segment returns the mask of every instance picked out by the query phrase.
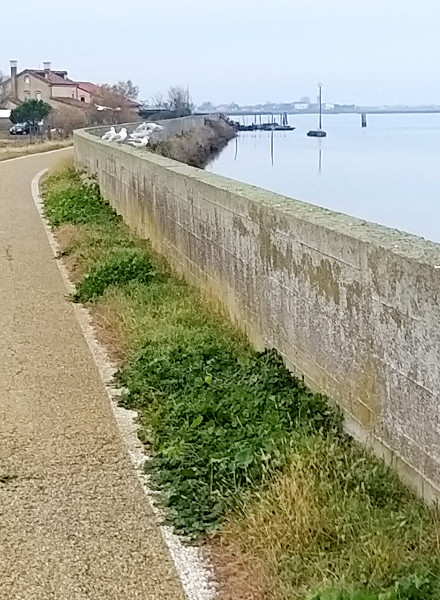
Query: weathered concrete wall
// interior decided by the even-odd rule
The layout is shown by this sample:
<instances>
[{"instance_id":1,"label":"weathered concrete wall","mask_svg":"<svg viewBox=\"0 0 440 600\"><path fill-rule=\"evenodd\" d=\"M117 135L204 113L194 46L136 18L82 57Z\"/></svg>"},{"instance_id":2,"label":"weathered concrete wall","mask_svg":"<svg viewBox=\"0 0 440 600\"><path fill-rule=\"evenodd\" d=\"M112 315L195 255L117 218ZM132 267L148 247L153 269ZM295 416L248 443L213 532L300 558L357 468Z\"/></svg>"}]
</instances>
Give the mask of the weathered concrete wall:
<instances>
[{"instance_id":1,"label":"weathered concrete wall","mask_svg":"<svg viewBox=\"0 0 440 600\"><path fill-rule=\"evenodd\" d=\"M76 162L97 175L104 195L137 233L150 239L155 249L167 257L176 270L198 286L230 314L258 346L275 346L294 370L303 374L314 388L324 391L345 410L347 429L387 458L427 498L440 497L440 246L412 236L309 205L211 174L149 153L129 148L117 148L83 131L75 133Z\"/></svg>"}]
</instances>

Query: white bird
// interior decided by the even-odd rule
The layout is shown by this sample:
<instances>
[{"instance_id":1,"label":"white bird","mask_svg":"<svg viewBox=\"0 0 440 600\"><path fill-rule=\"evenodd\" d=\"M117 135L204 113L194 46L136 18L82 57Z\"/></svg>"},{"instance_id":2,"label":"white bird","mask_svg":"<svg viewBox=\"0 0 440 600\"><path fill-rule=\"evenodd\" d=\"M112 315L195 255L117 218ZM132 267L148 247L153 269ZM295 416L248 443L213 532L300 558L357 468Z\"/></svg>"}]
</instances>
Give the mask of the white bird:
<instances>
[{"instance_id":1,"label":"white bird","mask_svg":"<svg viewBox=\"0 0 440 600\"><path fill-rule=\"evenodd\" d=\"M146 129L146 122L144 122L137 126L133 133L136 133L142 131Z\"/></svg>"},{"instance_id":2,"label":"white bird","mask_svg":"<svg viewBox=\"0 0 440 600\"><path fill-rule=\"evenodd\" d=\"M126 128L122 128L119 133L115 135L111 141L116 141L114 142L120 143L124 142L127 138L128 134L127 135L127 130Z\"/></svg>"},{"instance_id":3,"label":"white bird","mask_svg":"<svg viewBox=\"0 0 440 600\"><path fill-rule=\"evenodd\" d=\"M146 130L144 131L134 132L129 136L130 138L130 140L134 140L141 139L145 137L148 137L151 133L151 132Z\"/></svg>"},{"instance_id":4,"label":"white bird","mask_svg":"<svg viewBox=\"0 0 440 600\"><path fill-rule=\"evenodd\" d=\"M164 127L155 123L147 123L146 125L147 129L153 132L155 131L164 130Z\"/></svg>"},{"instance_id":5,"label":"white bird","mask_svg":"<svg viewBox=\"0 0 440 600\"><path fill-rule=\"evenodd\" d=\"M149 141L149 137L148 136L144 136L146 137L143 137L138 140L130 140L128 143L134 147L145 147L148 145Z\"/></svg>"},{"instance_id":6,"label":"white bird","mask_svg":"<svg viewBox=\"0 0 440 600\"><path fill-rule=\"evenodd\" d=\"M112 126L109 131L108 131L100 138L103 140L112 140L116 134L115 128Z\"/></svg>"}]
</instances>

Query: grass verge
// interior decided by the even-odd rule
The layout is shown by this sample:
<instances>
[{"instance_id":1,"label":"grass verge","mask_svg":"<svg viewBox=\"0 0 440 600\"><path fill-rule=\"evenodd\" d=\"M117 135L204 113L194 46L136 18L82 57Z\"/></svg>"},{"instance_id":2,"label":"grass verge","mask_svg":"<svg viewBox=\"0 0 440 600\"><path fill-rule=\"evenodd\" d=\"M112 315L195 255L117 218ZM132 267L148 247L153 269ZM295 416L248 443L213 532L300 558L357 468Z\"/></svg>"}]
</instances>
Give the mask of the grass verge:
<instances>
[{"instance_id":1,"label":"grass verge","mask_svg":"<svg viewBox=\"0 0 440 600\"><path fill-rule=\"evenodd\" d=\"M138 411L141 439L152 449L151 472L166 508L168 518L177 531L196 538L212 536L214 546L230 558L222 588L223 598L310 598L325 600L420 600L440 597L439 514L415 498L383 463L365 452L341 431L340 417L321 396L313 393L287 371L275 351L255 352L232 326L208 310L195 290L174 277L143 241L133 236L100 196L97 184L71 169L51 174L44 184L45 212L63 244L62 250L77 282L76 300L89 302L100 326L117 346L121 364L118 378L127 390L122 403ZM259 581L252 590L230 587L230 581Z\"/></svg>"},{"instance_id":2,"label":"grass verge","mask_svg":"<svg viewBox=\"0 0 440 600\"><path fill-rule=\"evenodd\" d=\"M50 141L40 142L33 144L14 145L4 147L0 147L0 162L14 158L36 154L51 151L68 147L73 145L73 141L71 140L59 141Z\"/></svg>"}]
</instances>

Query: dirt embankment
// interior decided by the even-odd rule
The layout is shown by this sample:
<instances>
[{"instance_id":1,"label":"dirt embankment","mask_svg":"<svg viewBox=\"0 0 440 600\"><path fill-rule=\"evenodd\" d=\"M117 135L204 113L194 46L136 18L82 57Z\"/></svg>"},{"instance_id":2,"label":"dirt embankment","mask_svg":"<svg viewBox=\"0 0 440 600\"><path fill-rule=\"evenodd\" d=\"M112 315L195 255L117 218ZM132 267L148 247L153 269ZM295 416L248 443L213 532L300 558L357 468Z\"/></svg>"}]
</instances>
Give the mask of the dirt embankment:
<instances>
[{"instance_id":1,"label":"dirt embankment","mask_svg":"<svg viewBox=\"0 0 440 600\"><path fill-rule=\"evenodd\" d=\"M212 157L221 151L227 144L232 139L236 136L236 129L223 120L217 121L208 121L203 127L178 135L172 137L151 146L151 149L158 154L162 155L198 168L204 168Z\"/></svg>"}]
</instances>

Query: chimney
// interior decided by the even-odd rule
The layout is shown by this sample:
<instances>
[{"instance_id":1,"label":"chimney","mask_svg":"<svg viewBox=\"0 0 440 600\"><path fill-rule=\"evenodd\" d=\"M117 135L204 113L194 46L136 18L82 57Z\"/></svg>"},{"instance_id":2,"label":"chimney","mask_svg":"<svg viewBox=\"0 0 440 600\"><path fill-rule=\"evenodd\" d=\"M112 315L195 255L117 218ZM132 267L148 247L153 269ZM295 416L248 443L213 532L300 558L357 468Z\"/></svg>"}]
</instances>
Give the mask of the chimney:
<instances>
[{"instance_id":1,"label":"chimney","mask_svg":"<svg viewBox=\"0 0 440 600\"><path fill-rule=\"evenodd\" d=\"M51 70L51 62L43 62L43 65L45 73L45 78L48 78Z\"/></svg>"},{"instance_id":2,"label":"chimney","mask_svg":"<svg viewBox=\"0 0 440 600\"><path fill-rule=\"evenodd\" d=\"M18 97L17 76L17 71L18 63L15 59L10 61L11 81L11 92L13 97L16 98Z\"/></svg>"}]
</instances>

